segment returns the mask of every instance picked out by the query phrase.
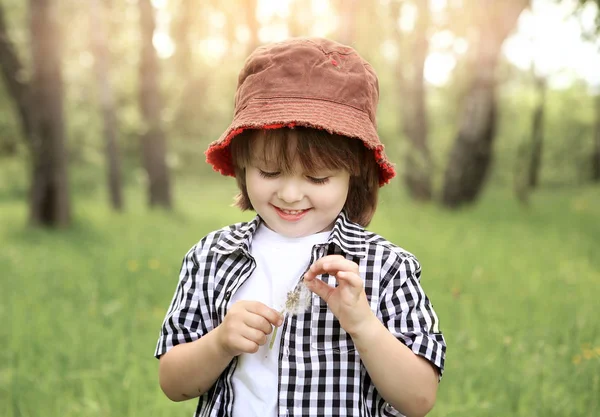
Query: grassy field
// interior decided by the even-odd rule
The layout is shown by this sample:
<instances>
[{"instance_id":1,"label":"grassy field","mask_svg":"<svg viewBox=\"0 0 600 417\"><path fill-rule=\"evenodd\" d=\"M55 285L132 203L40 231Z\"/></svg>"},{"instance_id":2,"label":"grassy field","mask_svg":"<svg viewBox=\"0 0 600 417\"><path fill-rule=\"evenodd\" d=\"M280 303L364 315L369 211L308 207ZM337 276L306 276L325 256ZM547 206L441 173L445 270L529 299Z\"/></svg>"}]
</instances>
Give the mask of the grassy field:
<instances>
[{"instance_id":1,"label":"grassy field","mask_svg":"<svg viewBox=\"0 0 600 417\"><path fill-rule=\"evenodd\" d=\"M448 343L447 366L432 417L469 416L600 416L600 323L597 308L600 291L600 188L542 190L535 194L528 209L519 206L508 191L490 190L476 207L451 213L430 205L416 205L390 187L383 189L381 207L370 228L417 255L423 266L422 283L438 314ZM128 190L126 214L114 214L108 209L103 195L78 193L74 202L74 226L68 230L50 232L25 228L26 207L17 197L0 196L0 417L159 416L192 416L196 401L172 404L161 392L157 383L157 364L153 353L161 322L176 285L181 259L187 250L206 233L225 224L252 217L229 206L234 181L203 184L178 183L175 213L147 210L139 190Z\"/></svg>"}]
</instances>

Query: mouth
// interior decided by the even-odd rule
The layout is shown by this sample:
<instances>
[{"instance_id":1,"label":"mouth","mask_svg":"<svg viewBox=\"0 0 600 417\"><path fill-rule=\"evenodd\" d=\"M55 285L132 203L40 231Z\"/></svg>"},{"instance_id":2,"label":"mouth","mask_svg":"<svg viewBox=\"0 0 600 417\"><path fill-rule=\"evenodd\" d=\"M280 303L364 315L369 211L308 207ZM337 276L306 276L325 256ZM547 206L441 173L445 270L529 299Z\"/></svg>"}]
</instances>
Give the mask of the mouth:
<instances>
[{"instance_id":1,"label":"mouth","mask_svg":"<svg viewBox=\"0 0 600 417\"><path fill-rule=\"evenodd\" d=\"M295 221L299 220L307 214L311 209L290 210L277 207L278 206L273 206L276 212L279 216L281 218L288 221Z\"/></svg>"}]
</instances>

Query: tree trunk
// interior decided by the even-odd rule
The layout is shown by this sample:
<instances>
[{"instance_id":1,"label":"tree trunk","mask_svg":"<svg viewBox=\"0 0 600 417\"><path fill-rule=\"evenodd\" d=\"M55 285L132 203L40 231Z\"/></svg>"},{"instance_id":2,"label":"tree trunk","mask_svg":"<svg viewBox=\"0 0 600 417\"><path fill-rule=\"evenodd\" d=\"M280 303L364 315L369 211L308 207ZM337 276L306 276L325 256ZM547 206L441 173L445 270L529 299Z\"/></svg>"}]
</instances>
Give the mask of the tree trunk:
<instances>
[{"instance_id":1,"label":"tree trunk","mask_svg":"<svg viewBox=\"0 0 600 417\"><path fill-rule=\"evenodd\" d=\"M157 56L152 41L155 27L154 12L150 0L138 0L140 13L141 35L140 86L139 98L142 118L145 125L141 141L143 163L148 176L149 196L149 206L161 206L167 208L171 208L171 200L169 176L168 168L166 164L166 140L161 119L161 99L158 84L158 74L159 70Z\"/></svg>"},{"instance_id":2,"label":"tree trunk","mask_svg":"<svg viewBox=\"0 0 600 417\"><path fill-rule=\"evenodd\" d=\"M260 44L258 33L259 31L259 24L256 16L257 12L258 0L249 0L245 2L245 11L246 23L248 27L250 36L247 48L247 55L254 51Z\"/></svg>"},{"instance_id":3,"label":"tree trunk","mask_svg":"<svg viewBox=\"0 0 600 417\"><path fill-rule=\"evenodd\" d=\"M357 0L335 0L335 7L338 11L339 24L337 31L337 41L345 45L351 46L355 46L357 31L357 10L359 5Z\"/></svg>"},{"instance_id":4,"label":"tree trunk","mask_svg":"<svg viewBox=\"0 0 600 417\"><path fill-rule=\"evenodd\" d=\"M35 225L64 227L70 223L70 208L63 114L63 84L61 70L60 48L61 44L56 7L51 0L30 0L30 24L33 70L32 94L31 109L33 117L32 151L33 173L30 199L30 222Z\"/></svg>"},{"instance_id":5,"label":"tree trunk","mask_svg":"<svg viewBox=\"0 0 600 417\"><path fill-rule=\"evenodd\" d=\"M307 9L306 11L305 3L301 0L292 0L290 6L290 12L288 20L288 31L290 37L298 37L307 36L306 17Z\"/></svg>"},{"instance_id":6,"label":"tree trunk","mask_svg":"<svg viewBox=\"0 0 600 417\"><path fill-rule=\"evenodd\" d=\"M536 188L539 182L539 174L541 167L541 162L543 145L544 127L543 129L544 119L545 100L546 90L546 79L536 76L535 81L536 88L538 95L536 107L534 111L532 122L532 141L528 174L528 186L532 189Z\"/></svg>"},{"instance_id":7,"label":"tree trunk","mask_svg":"<svg viewBox=\"0 0 600 417\"><path fill-rule=\"evenodd\" d=\"M91 0L90 17L92 30L91 35L92 50L95 58L95 69L104 128L103 132L107 164L107 178L111 204L116 211L121 211L123 207L121 172L119 153L117 141L117 120L115 111L113 94L109 74L110 62L106 31L108 14L105 6L101 0Z\"/></svg>"},{"instance_id":8,"label":"tree trunk","mask_svg":"<svg viewBox=\"0 0 600 417\"><path fill-rule=\"evenodd\" d=\"M595 182L600 183L600 93L595 98L595 122L594 143L594 147L592 157L592 181Z\"/></svg>"},{"instance_id":9,"label":"tree trunk","mask_svg":"<svg viewBox=\"0 0 600 417\"><path fill-rule=\"evenodd\" d=\"M171 27L172 29L172 36L176 47L174 56L175 68L181 82L188 83L191 77L193 62L193 55L190 36L190 28L194 23L195 13L198 6L194 5L193 0L182 0L178 3L177 16L174 23Z\"/></svg>"},{"instance_id":10,"label":"tree trunk","mask_svg":"<svg viewBox=\"0 0 600 417\"><path fill-rule=\"evenodd\" d=\"M496 82L493 75L496 67L497 57L490 44L490 50L480 53L479 66L465 99L458 135L451 152L448 166L445 173L445 180L442 197L444 204L449 207L456 207L462 204L474 201L478 196L488 172L491 159L492 143L495 134L497 109L496 98Z\"/></svg>"},{"instance_id":11,"label":"tree trunk","mask_svg":"<svg viewBox=\"0 0 600 417\"><path fill-rule=\"evenodd\" d=\"M474 4L478 8L475 14L479 21L477 33L478 41L476 45L471 45L475 55L470 61L470 73L474 75L465 97L458 133L451 151L445 175L442 197L442 202L446 207L454 208L475 201L483 188L492 159L493 141L495 136L497 119L496 84L495 72L502 44L515 25L521 12L528 3L523 0L515 0L499 2L495 0L480 0Z\"/></svg>"},{"instance_id":12,"label":"tree trunk","mask_svg":"<svg viewBox=\"0 0 600 417\"><path fill-rule=\"evenodd\" d=\"M514 183L513 183L515 195L518 201L524 205L528 205L529 201L529 197L531 189L529 185L529 168L531 161L531 147L529 141L526 140L519 143L516 150L514 158Z\"/></svg>"},{"instance_id":13,"label":"tree trunk","mask_svg":"<svg viewBox=\"0 0 600 417\"><path fill-rule=\"evenodd\" d=\"M202 124L202 118L198 114L203 112L203 103L205 99L205 71L193 71L195 64L190 29L196 25L205 25L203 20L198 21L197 16L205 13L198 4L195 5L193 0L182 0L178 3L177 16L170 28L175 45L175 53L173 58L177 79L178 88L172 88L176 92L173 105L176 109L173 125L177 134L182 134L187 137L197 137L200 133L197 126Z\"/></svg>"},{"instance_id":14,"label":"tree trunk","mask_svg":"<svg viewBox=\"0 0 600 417\"><path fill-rule=\"evenodd\" d=\"M408 36L403 36L397 24L400 17L400 8L398 3L392 3L392 13L396 42L400 50L411 50L411 59L404 60L400 57L397 67L397 77L401 107L401 117L404 134L408 140L408 148L405 155L404 172L404 181L411 196L417 200L426 201L430 200L432 196L431 181L431 158L427 142L428 130L428 122L426 102L426 92L424 76L424 67L428 49L427 31L430 24L430 12L427 0L416 0L418 14L414 32ZM403 41L410 42L408 48L403 47Z\"/></svg>"},{"instance_id":15,"label":"tree trunk","mask_svg":"<svg viewBox=\"0 0 600 417\"><path fill-rule=\"evenodd\" d=\"M31 113L29 109L30 91L30 86L25 78L25 72L12 42L9 37L5 22L4 9L0 3L0 69L8 92L15 104L18 115L23 136L27 144L31 144L33 128Z\"/></svg>"}]
</instances>

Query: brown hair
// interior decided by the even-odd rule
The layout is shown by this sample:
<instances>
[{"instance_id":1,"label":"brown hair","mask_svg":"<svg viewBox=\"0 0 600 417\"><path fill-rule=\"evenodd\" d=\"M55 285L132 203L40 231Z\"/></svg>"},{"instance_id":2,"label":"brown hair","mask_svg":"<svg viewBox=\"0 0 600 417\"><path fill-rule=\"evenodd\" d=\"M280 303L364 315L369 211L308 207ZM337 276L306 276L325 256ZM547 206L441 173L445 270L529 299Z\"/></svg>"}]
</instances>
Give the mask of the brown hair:
<instances>
[{"instance_id":1,"label":"brown hair","mask_svg":"<svg viewBox=\"0 0 600 417\"><path fill-rule=\"evenodd\" d=\"M237 184L240 191L235 200L235 205L243 210L253 210L246 188L245 169L255 156L252 152L252 146L260 131L264 134L263 157L265 161L278 161L278 167L284 174L292 171L295 156L297 157L305 172L314 172L324 168L331 169L345 169L350 175L349 189L344 209L350 220L366 227L370 223L377 206L379 183L379 170L372 150L368 149L361 140L329 133L323 130L296 126L293 130L297 132L298 141L289 139L291 129L287 128L256 130L246 130L233 139L230 146Z\"/></svg>"}]
</instances>

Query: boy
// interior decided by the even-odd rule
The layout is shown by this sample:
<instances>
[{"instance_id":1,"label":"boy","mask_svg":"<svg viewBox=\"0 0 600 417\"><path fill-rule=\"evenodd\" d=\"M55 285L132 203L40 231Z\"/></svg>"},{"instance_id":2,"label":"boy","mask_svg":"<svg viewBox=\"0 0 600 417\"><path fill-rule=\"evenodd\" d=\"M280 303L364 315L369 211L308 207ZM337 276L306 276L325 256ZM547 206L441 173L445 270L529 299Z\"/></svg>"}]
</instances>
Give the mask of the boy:
<instances>
[{"instance_id":1,"label":"boy","mask_svg":"<svg viewBox=\"0 0 600 417\"><path fill-rule=\"evenodd\" d=\"M209 234L190 250L184 259L176 292L164 321L155 356L160 359L159 376L162 389L170 399L178 401L200 396L196 416L424 416L433 406L444 365L446 345L431 305L419 283L421 268L414 256L366 229L376 209L378 189L396 175L377 136L375 120L379 84L373 69L353 49L325 39L295 39L258 48L247 60L239 76L233 122L221 138L209 146L206 159L221 174L235 176L240 191L236 203L242 210L254 209L258 216L251 222L235 224Z\"/></svg>"}]
</instances>

